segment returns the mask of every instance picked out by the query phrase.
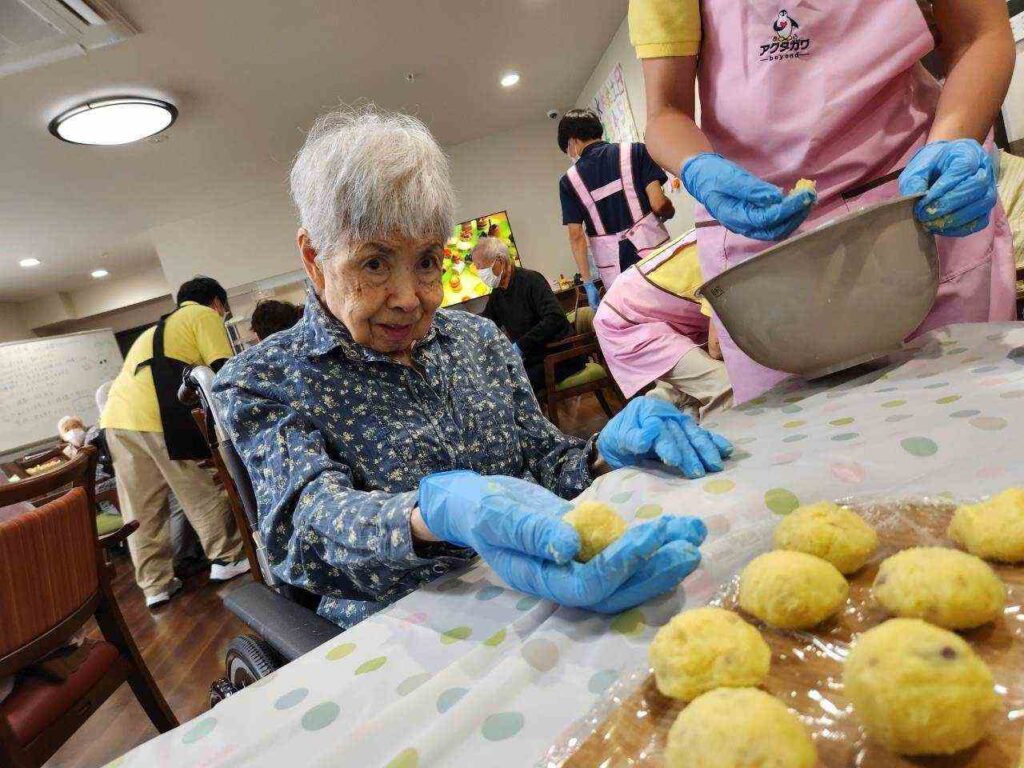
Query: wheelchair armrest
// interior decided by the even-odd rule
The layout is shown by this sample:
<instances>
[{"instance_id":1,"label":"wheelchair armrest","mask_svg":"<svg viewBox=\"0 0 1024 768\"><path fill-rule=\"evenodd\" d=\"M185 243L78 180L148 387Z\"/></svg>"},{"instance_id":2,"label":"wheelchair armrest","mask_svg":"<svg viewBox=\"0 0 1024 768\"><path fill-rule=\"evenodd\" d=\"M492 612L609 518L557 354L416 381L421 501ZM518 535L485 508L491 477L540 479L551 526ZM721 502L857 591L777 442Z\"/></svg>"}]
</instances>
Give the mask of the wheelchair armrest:
<instances>
[{"instance_id":1,"label":"wheelchair armrest","mask_svg":"<svg viewBox=\"0 0 1024 768\"><path fill-rule=\"evenodd\" d=\"M342 629L308 609L288 599L261 583L250 582L234 590L224 597L224 603L227 608L260 636L288 662L314 649L341 633Z\"/></svg>"}]
</instances>

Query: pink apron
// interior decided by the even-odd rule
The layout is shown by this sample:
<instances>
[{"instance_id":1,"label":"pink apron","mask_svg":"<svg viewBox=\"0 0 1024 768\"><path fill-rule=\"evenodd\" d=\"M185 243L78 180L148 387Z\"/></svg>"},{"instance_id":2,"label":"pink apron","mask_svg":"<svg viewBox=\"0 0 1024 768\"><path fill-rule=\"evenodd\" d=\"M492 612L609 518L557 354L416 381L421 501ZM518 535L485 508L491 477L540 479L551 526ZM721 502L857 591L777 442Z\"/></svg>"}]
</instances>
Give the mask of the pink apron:
<instances>
[{"instance_id":1,"label":"pink apron","mask_svg":"<svg viewBox=\"0 0 1024 768\"><path fill-rule=\"evenodd\" d=\"M926 140L941 88L918 61L934 48L934 40L916 0L877 0L871 3L834 0L744 0L702 0L703 39L698 70L702 128L716 151L762 178L787 190L800 178L815 179L820 201L799 231L898 194L897 176ZM1013 319L1014 273L1009 228L1004 211L997 203L989 228L965 238L936 238L942 271L938 299L917 334L951 322L981 322ZM706 280L773 245L727 231L698 204L696 210L699 258ZM757 396L788 375L759 366L742 353L719 323L721 346L738 404Z\"/></svg>"},{"instance_id":2,"label":"pink apron","mask_svg":"<svg viewBox=\"0 0 1024 768\"><path fill-rule=\"evenodd\" d=\"M630 397L672 369L685 354L708 341L709 318L702 314L698 302L677 295L651 282L647 276L684 247L695 242L696 236L692 230L675 248L670 248L647 261L633 266L626 270L606 293L594 318L594 328L606 363L624 395Z\"/></svg>"},{"instance_id":3,"label":"pink apron","mask_svg":"<svg viewBox=\"0 0 1024 768\"><path fill-rule=\"evenodd\" d=\"M636 248L641 258L670 238L663 224L653 212L644 216L635 185L632 166L632 144L622 142L619 146L620 166L620 178L594 190L588 190L576 166L570 168L567 175L597 234L593 237L588 238L594 261L606 290L610 289L613 283L620 274L619 243L628 238ZM620 191L624 193L631 214L632 226L623 232L608 233L599 214L596 203Z\"/></svg>"}]
</instances>

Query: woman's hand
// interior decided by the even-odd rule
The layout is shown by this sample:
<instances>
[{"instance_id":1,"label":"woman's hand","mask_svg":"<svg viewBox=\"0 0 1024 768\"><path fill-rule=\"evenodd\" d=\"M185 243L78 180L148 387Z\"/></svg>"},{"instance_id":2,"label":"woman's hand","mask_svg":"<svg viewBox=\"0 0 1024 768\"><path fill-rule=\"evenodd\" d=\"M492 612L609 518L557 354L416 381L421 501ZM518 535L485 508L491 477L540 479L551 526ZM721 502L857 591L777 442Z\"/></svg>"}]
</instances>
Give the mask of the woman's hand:
<instances>
[{"instance_id":1,"label":"woman's hand","mask_svg":"<svg viewBox=\"0 0 1024 768\"><path fill-rule=\"evenodd\" d=\"M688 192L703 205L714 218L729 230L750 238L768 241L781 240L794 232L806 218L816 200L816 194L811 190L802 190L785 196L781 189L760 179L739 166L714 153L704 152L691 158L682 166L680 177Z\"/></svg>"},{"instance_id":2,"label":"woman's hand","mask_svg":"<svg viewBox=\"0 0 1024 768\"><path fill-rule=\"evenodd\" d=\"M991 211L997 200L996 181L991 159L982 146L974 139L959 139L951 141L937 141L925 145L917 152L900 175L899 182L901 195L926 193L915 207L915 215L931 233L960 238L988 227Z\"/></svg>"},{"instance_id":3,"label":"woman's hand","mask_svg":"<svg viewBox=\"0 0 1024 768\"><path fill-rule=\"evenodd\" d=\"M630 401L625 409L612 418L598 436L597 447L601 455L613 469L634 465L646 460L659 460L682 471L690 479L702 477L708 472L717 472L723 470L723 459L731 455L733 447L725 438L699 427L693 419L665 401L649 397L641 397Z\"/></svg>"},{"instance_id":4,"label":"woman's hand","mask_svg":"<svg viewBox=\"0 0 1024 768\"><path fill-rule=\"evenodd\" d=\"M702 522L693 518L667 517L636 526L606 550L586 564L573 561L581 546L577 532L560 518L571 505L538 485L514 478L499 476L486 477L466 470L429 475L420 482L418 509L424 524L439 539L475 549L510 587L565 605L614 614L671 590L700 563L699 546L707 532Z\"/></svg>"},{"instance_id":5,"label":"woman's hand","mask_svg":"<svg viewBox=\"0 0 1024 768\"><path fill-rule=\"evenodd\" d=\"M712 320L709 326L708 341L708 353L710 357L721 362L723 357L718 333L716 323Z\"/></svg>"}]
</instances>

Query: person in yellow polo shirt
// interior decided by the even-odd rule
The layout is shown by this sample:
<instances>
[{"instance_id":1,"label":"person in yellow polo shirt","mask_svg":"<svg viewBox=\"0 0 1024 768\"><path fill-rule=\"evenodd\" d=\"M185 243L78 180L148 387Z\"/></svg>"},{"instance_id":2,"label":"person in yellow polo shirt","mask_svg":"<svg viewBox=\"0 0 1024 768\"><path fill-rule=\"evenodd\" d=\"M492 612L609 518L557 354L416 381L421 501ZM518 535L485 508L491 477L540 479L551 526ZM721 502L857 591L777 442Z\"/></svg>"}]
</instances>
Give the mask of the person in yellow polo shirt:
<instances>
[{"instance_id":1,"label":"person in yellow polo shirt","mask_svg":"<svg viewBox=\"0 0 1024 768\"><path fill-rule=\"evenodd\" d=\"M130 348L122 370L112 384L101 418L114 466L121 511L126 520L137 520L140 527L128 540L137 582L151 607L167 602L183 585L174 577L169 529L168 492L173 490L211 562L210 580L224 581L250 569L225 495L197 461L210 456L204 439L196 428L188 408L177 401L177 390L186 366L207 365L217 371L233 353L223 321L228 311L226 290L210 277L197 277L182 284L177 295L178 308L140 336Z\"/></svg>"}]
</instances>

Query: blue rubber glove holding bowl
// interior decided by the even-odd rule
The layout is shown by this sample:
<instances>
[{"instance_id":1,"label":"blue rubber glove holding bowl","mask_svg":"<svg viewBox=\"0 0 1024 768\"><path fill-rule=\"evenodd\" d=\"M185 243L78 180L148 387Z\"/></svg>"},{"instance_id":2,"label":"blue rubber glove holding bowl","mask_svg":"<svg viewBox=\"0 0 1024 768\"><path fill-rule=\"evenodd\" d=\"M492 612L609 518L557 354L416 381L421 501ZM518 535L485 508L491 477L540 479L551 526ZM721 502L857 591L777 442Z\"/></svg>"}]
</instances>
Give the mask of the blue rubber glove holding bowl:
<instances>
[{"instance_id":1,"label":"blue rubber glove holding bowl","mask_svg":"<svg viewBox=\"0 0 1024 768\"><path fill-rule=\"evenodd\" d=\"M925 194L915 207L915 215L930 232L939 235L953 237L964 237L988 227L992 210L997 201L997 189L994 169L990 156L978 142L972 139L960 139L951 141L936 141L925 145L918 150L899 177L900 192L904 195Z\"/></svg>"}]
</instances>

